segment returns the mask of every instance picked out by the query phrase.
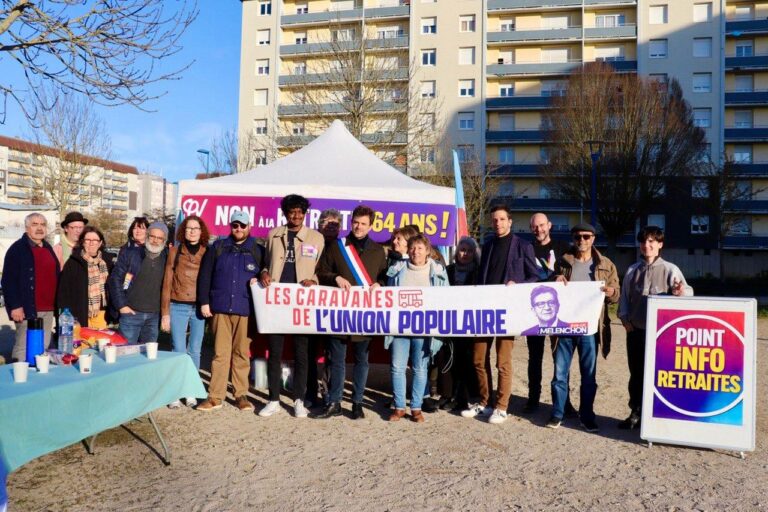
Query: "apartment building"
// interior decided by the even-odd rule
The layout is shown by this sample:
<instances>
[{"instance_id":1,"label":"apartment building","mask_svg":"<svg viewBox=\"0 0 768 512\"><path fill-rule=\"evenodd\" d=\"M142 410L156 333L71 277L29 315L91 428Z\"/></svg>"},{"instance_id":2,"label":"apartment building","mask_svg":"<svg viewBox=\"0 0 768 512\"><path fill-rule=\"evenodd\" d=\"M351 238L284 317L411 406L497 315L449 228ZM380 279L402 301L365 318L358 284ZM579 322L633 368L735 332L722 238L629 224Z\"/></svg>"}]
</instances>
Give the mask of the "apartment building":
<instances>
[{"instance_id":1,"label":"apartment building","mask_svg":"<svg viewBox=\"0 0 768 512\"><path fill-rule=\"evenodd\" d=\"M138 174L137 180L138 184L138 198L137 211L140 214L147 214L151 216L158 216L175 215L177 204L178 184L169 182L161 176L147 173Z\"/></svg>"},{"instance_id":2,"label":"apartment building","mask_svg":"<svg viewBox=\"0 0 768 512\"><path fill-rule=\"evenodd\" d=\"M638 222L660 224L668 232L667 254L693 275L718 275L721 264L748 275L760 272L768 265L768 43L768 2L717 0L243 0L239 131L275 142L277 151L264 150L264 161L307 142L334 117L344 118L344 110L334 103L314 110L290 88L310 74L318 87L331 87L315 61L329 60L328 41L352 40L365 33L365 48L396 65L413 67L402 87L417 87L421 98L434 98L434 111L425 113L424 102L409 116L434 116L440 139L458 150L464 165L484 170L499 183L499 193L515 209L514 230L525 233L531 212L548 211L556 233L562 237L589 209L573 200L555 198L539 177L539 165L547 159L547 137L541 123L555 96L564 95L568 76L587 62L604 61L623 73L634 73L660 80L677 79L692 107L695 123L706 131L707 143L704 153L716 163L731 159L742 195L726 205L732 219L721 234L721 220L711 206L709 182L701 179L670 184L653 213ZM434 163L436 146L427 144L409 153L407 162ZM633 236L630 232L619 243L627 262L635 256ZM395 137L373 150L384 157L396 155ZM396 100L399 93L392 88L382 99ZM408 173L417 174L419 166L408 165Z\"/></svg>"}]
</instances>

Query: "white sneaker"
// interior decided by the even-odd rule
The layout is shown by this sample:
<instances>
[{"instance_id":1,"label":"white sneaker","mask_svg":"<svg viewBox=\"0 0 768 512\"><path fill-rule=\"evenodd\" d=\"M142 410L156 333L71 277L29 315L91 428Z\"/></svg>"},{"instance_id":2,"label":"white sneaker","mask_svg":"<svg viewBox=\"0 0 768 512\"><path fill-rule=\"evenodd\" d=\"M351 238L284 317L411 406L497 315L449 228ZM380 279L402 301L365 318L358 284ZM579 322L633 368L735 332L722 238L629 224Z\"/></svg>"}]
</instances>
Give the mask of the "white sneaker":
<instances>
[{"instance_id":1,"label":"white sneaker","mask_svg":"<svg viewBox=\"0 0 768 512\"><path fill-rule=\"evenodd\" d=\"M485 407L478 403L468 405L468 409L462 411L461 413L462 417L469 418L473 418L477 416L483 417L490 416L493 412L491 408L485 405Z\"/></svg>"},{"instance_id":2,"label":"white sneaker","mask_svg":"<svg viewBox=\"0 0 768 512\"><path fill-rule=\"evenodd\" d=\"M166 406L170 409L177 409L183 406L180 400L176 400L172 402Z\"/></svg>"},{"instance_id":3,"label":"white sneaker","mask_svg":"<svg viewBox=\"0 0 768 512\"><path fill-rule=\"evenodd\" d=\"M265 407L261 409L261 411L257 414L262 417L269 417L281 410L280 403L279 401L269 401Z\"/></svg>"},{"instance_id":4,"label":"white sneaker","mask_svg":"<svg viewBox=\"0 0 768 512\"><path fill-rule=\"evenodd\" d=\"M301 399L296 399L294 402L294 416L297 418L306 418L308 415L308 411Z\"/></svg>"},{"instance_id":5,"label":"white sneaker","mask_svg":"<svg viewBox=\"0 0 768 512\"><path fill-rule=\"evenodd\" d=\"M500 424L507 420L508 415L506 412L499 409L495 409L492 414L488 421L492 424Z\"/></svg>"},{"instance_id":6,"label":"white sneaker","mask_svg":"<svg viewBox=\"0 0 768 512\"><path fill-rule=\"evenodd\" d=\"M187 407L192 407L196 406L198 402L197 402L196 398L192 397L187 397L185 400Z\"/></svg>"}]
</instances>

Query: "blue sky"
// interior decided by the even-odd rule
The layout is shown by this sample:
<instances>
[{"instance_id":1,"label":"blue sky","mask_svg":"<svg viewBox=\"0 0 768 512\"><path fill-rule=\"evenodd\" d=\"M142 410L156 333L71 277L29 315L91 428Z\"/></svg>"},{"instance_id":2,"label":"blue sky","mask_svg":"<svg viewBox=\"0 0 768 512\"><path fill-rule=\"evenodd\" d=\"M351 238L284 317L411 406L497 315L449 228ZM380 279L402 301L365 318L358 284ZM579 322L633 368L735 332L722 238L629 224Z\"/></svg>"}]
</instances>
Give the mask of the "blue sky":
<instances>
[{"instance_id":1,"label":"blue sky","mask_svg":"<svg viewBox=\"0 0 768 512\"><path fill-rule=\"evenodd\" d=\"M164 82L154 88L153 92L167 91L166 95L148 105L153 112L147 113L130 106L110 107L99 107L97 112L105 121L112 144L111 160L134 165L142 172L160 174L170 181L193 178L195 173L205 171L195 150L209 147L212 139L219 136L223 130L235 128L237 121L241 20L241 3L237 0L199 0L200 15L182 38L183 50L168 62L169 67L195 61L179 80ZM9 114L5 124L0 124L0 134L28 139L31 131L18 108L9 103ZM10 62L0 61L0 75L19 75Z\"/></svg>"}]
</instances>

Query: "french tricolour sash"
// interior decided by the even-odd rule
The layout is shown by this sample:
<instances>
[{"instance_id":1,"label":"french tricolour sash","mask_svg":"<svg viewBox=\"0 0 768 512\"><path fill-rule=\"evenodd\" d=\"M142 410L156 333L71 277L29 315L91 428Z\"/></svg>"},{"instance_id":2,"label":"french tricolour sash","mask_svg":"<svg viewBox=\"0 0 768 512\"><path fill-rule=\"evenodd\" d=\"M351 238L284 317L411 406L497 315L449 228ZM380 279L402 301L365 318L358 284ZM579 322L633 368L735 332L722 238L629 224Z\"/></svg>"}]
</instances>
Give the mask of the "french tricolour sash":
<instances>
[{"instance_id":1,"label":"french tricolour sash","mask_svg":"<svg viewBox=\"0 0 768 512\"><path fill-rule=\"evenodd\" d=\"M363 264L359 254L353 244L346 245L346 238L342 238L337 240L341 253L356 282L357 286L369 287L372 283L371 279Z\"/></svg>"}]
</instances>

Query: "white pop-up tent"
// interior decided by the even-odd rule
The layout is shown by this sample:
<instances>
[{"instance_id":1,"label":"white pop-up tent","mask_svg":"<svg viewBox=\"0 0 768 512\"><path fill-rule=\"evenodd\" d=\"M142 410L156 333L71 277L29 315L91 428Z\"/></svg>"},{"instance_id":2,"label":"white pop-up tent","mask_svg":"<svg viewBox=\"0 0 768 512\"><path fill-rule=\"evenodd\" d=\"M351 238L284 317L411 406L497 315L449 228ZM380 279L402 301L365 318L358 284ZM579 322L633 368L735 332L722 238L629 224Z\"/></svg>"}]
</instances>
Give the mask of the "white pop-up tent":
<instances>
[{"instance_id":1,"label":"white pop-up tent","mask_svg":"<svg viewBox=\"0 0 768 512\"><path fill-rule=\"evenodd\" d=\"M278 197L296 193L315 198L340 199L364 201L382 201L455 205L455 193L453 188L436 186L411 178L379 159L350 133L341 121L335 120L325 132L306 146L272 163L247 172L205 180L183 180L179 186L179 196L228 195L245 196L250 195Z\"/></svg>"}]
</instances>

